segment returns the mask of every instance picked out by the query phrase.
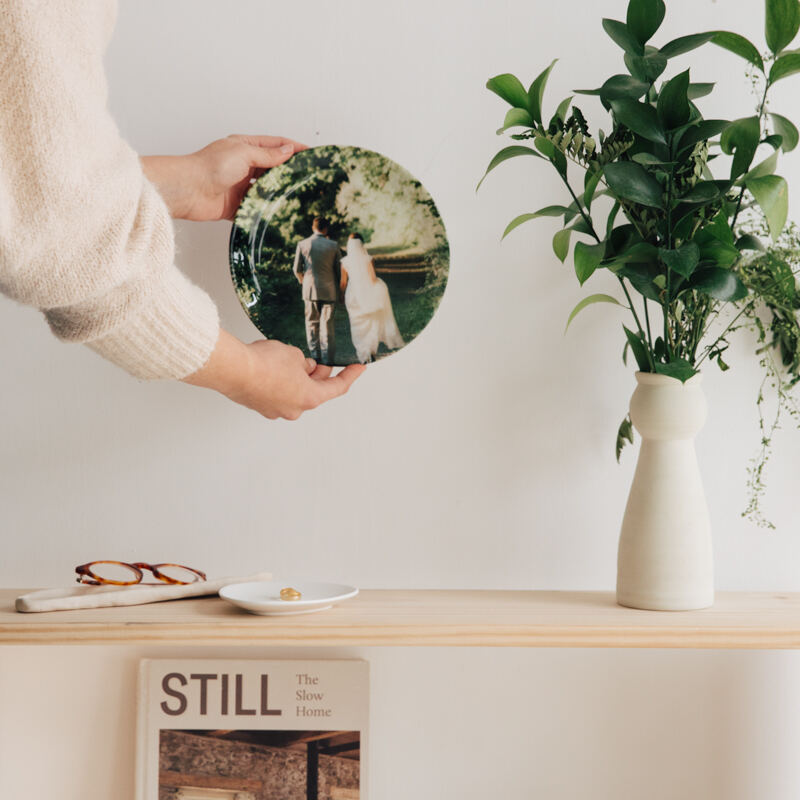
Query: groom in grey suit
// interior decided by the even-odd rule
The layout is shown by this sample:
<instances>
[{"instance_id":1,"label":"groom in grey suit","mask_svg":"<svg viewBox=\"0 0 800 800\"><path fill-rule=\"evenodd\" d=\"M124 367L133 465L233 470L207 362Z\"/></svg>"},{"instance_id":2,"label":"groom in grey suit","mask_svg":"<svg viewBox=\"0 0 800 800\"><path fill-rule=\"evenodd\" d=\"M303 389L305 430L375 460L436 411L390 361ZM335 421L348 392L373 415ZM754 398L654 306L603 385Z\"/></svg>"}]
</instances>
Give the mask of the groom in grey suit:
<instances>
[{"instance_id":1,"label":"groom in grey suit","mask_svg":"<svg viewBox=\"0 0 800 800\"><path fill-rule=\"evenodd\" d=\"M327 219L319 216L314 218L312 225L312 236L300 241L297 246L293 271L302 287L302 297L305 303L305 324L308 347L311 357L322 364L333 365L335 354L335 332L334 321L341 277L341 261L338 243L326 237L329 225Z\"/></svg>"}]
</instances>

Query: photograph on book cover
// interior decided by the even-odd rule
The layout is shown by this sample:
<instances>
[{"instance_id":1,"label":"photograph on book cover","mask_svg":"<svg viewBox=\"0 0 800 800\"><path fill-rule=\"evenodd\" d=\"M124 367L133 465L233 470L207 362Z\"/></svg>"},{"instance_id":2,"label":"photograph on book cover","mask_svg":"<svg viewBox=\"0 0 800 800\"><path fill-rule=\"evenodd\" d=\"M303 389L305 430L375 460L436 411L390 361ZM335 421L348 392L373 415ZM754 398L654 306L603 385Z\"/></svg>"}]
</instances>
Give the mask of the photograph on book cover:
<instances>
[{"instance_id":1,"label":"photograph on book cover","mask_svg":"<svg viewBox=\"0 0 800 800\"><path fill-rule=\"evenodd\" d=\"M137 800L361 800L366 797L366 758L369 686L367 662L352 660L310 661L218 660L183 659L142 661L140 671Z\"/></svg>"}]
</instances>

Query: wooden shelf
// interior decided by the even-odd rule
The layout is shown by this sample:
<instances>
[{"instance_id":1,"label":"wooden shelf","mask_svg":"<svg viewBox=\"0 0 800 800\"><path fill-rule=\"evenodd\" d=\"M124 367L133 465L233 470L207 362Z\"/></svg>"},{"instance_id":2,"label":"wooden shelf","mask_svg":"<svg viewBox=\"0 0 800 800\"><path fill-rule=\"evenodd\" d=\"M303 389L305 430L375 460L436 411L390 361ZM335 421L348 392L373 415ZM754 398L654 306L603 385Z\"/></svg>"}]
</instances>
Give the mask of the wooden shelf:
<instances>
[{"instance_id":1,"label":"wooden shelf","mask_svg":"<svg viewBox=\"0 0 800 800\"><path fill-rule=\"evenodd\" d=\"M0 644L128 644L362 646L463 646L711 648L800 649L800 593L719 593L714 608L691 612L649 612L617 607L612 592L527 591L365 590L359 596L332 609L315 614L282 617L264 617L247 614L216 597L192 599L129 607L26 614L14 612L14 599L26 590L0 589Z\"/></svg>"}]
</instances>

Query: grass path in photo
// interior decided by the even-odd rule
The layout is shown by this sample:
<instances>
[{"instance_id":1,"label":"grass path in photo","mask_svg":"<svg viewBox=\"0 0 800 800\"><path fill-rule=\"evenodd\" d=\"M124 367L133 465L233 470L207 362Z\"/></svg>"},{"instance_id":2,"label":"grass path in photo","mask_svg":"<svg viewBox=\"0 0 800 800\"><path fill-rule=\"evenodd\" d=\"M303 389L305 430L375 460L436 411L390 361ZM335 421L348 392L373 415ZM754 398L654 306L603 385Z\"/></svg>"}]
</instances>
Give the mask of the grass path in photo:
<instances>
[{"instance_id":1,"label":"grass path in photo","mask_svg":"<svg viewBox=\"0 0 800 800\"><path fill-rule=\"evenodd\" d=\"M395 317L402 336L407 343L417 336L431 318L430 310L420 303L420 296L413 290L397 290L392 292L392 301ZM284 311L285 316L278 325L270 326L276 333L274 338L299 347L307 354L303 300L299 299ZM335 314L336 354L336 361L344 364L357 363L355 349L351 338L348 314L344 303L338 303ZM379 350L379 357L389 352L382 343Z\"/></svg>"}]
</instances>

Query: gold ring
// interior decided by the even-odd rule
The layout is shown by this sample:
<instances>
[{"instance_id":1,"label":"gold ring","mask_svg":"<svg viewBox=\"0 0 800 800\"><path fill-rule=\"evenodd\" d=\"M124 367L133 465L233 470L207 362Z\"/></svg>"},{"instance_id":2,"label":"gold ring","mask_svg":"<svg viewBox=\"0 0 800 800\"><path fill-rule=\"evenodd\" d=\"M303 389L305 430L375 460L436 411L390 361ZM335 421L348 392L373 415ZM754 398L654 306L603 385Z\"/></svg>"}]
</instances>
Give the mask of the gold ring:
<instances>
[{"instance_id":1,"label":"gold ring","mask_svg":"<svg viewBox=\"0 0 800 800\"><path fill-rule=\"evenodd\" d=\"M286 601L294 601L299 600L302 596L300 592L295 589L290 587L287 587L280 590L280 599Z\"/></svg>"}]
</instances>

